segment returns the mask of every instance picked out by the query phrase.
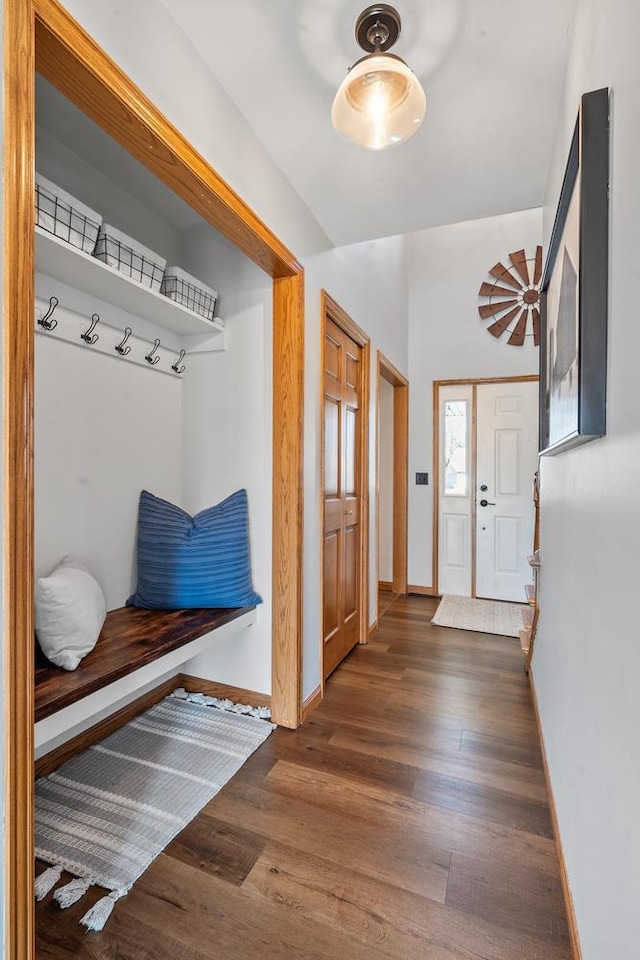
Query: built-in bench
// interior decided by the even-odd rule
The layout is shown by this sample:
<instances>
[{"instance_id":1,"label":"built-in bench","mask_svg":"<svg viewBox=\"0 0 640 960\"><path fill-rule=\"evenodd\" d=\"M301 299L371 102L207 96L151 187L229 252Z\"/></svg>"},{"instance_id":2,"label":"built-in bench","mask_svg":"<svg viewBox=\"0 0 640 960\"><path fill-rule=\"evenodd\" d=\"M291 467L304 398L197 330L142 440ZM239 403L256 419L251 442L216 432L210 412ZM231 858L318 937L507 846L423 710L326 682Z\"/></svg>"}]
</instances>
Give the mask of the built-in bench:
<instances>
[{"instance_id":1,"label":"built-in bench","mask_svg":"<svg viewBox=\"0 0 640 960\"><path fill-rule=\"evenodd\" d=\"M49 663L38 650L35 677L35 719L37 723L105 687L254 610L250 606L230 609L201 609L170 611L157 611L126 607L109 612L94 650L86 656L75 671L66 671Z\"/></svg>"}]
</instances>

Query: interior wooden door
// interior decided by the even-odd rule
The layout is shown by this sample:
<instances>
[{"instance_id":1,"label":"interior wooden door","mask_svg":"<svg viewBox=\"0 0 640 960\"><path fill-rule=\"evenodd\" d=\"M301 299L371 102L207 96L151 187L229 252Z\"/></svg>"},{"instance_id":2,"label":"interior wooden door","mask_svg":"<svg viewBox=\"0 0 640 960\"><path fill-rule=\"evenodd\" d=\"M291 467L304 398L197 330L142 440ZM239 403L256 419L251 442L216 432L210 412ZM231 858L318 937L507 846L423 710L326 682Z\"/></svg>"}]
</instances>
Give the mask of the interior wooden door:
<instances>
[{"instance_id":1,"label":"interior wooden door","mask_svg":"<svg viewBox=\"0 0 640 960\"><path fill-rule=\"evenodd\" d=\"M360 561L362 542L360 490L361 464L361 448L362 348L328 317L325 322L324 369L324 471L323 612L323 671L325 679L359 641L360 611Z\"/></svg>"}]
</instances>

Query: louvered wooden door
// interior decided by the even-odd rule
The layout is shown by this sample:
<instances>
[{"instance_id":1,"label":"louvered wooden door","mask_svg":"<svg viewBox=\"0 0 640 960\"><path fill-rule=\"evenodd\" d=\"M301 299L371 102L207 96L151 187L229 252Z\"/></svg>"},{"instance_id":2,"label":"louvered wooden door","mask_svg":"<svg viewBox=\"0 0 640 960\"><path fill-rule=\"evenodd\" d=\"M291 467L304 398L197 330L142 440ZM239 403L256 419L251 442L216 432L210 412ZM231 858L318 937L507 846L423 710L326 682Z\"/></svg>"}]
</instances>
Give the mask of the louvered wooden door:
<instances>
[{"instance_id":1,"label":"louvered wooden door","mask_svg":"<svg viewBox=\"0 0 640 960\"><path fill-rule=\"evenodd\" d=\"M324 372L324 534L323 557L323 666L325 679L359 640L360 606L359 566L362 545L360 517L361 435L362 349L332 321L327 317L325 327Z\"/></svg>"}]
</instances>

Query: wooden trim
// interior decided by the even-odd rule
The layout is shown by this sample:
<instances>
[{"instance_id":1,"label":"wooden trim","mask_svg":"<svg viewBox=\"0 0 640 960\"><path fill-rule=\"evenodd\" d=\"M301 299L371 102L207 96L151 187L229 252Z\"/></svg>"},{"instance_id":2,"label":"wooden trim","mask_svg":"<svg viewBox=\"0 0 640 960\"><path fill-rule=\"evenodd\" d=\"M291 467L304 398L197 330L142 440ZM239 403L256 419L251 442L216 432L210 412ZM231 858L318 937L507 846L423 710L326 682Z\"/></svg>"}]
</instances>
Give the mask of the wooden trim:
<instances>
[{"instance_id":1,"label":"wooden trim","mask_svg":"<svg viewBox=\"0 0 640 960\"><path fill-rule=\"evenodd\" d=\"M408 577L408 440L409 418L409 394L408 385L394 387L394 460L393 483L393 591L398 594L406 594Z\"/></svg>"},{"instance_id":2,"label":"wooden trim","mask_svg":"<svg viewBox=\"0 0 640 960\"><path fill-rule=\"evenodd\" d=\"M556 850L559 865L561 885L564 899L570 938L572 960L582 960L582 956L576 915L568 877L554 795L549 770L545 745L541 723L538 702L533 673L529 673L536 723L541 747L543 766Z\"/></svg>"},{"instance_id":3,"label":"wooden trim","mask_svg":"<svg viewBox=\"0 0 640 960\"><path fill-rule=\"evenodd\" d=\"M374 636L378 633L379 629L379 622L377 618L369 627L368 636L368 640L372 640Z\"/></svg>"},{"instance_id":4,"label":"wooden trim","mask_svg":"<svg viewBox=\"0 0 640 960\"><path fill-rule=\"evenodd\" d=\"M383 379L393 387L394 420L393 429L393 531L392 586L394 593L407 594L408 542L408 478L409 382L386 357L378 349L377 356L376 441L376 543L377 551L376 562L379 569L379 434L380 412L380 380Z\"/></svg>"},{"instance_id":5,"label":"wooden trim","mask_svg":"<svg viewBox=\"0 0 640 960\"><path fill-rule=\"evenodd\" d=\"M181 684L181 677L174 676L92 726L35 761L35 779L46 776L55 770L65 762L101 740L167 696Z\"/></svg>"},{"instance_id":6,"label":"wooden trim","mask_svg":"<svg viewBox=\"0 0 640 960\"><path fill-rule=\"evenodd\" d=\"M435 587L418 585L408 585L408 593L432 597L440 597L440 596Z\"/></svg>"},{"instance_id":7,"label":"wooden trim","mask_svg":"<svg viewBox=\"0 0 640 960\"><path fill-rule=\"evenodd\" d=\"M274 280L273 337L273 424L272 623L272 709L274 722L294 729L300 724L302 668L303 541L304 361L304 279L302 272L296 276Z\"/></svg>"},{"instance_id":8,"label":"wooden trim","mask_svg":"<svg viewBox=\"0 0 640 960\"><path fill-rule=\"evenodd\" d=\"M320 684L304 701L302 706L301 721L304 724L311 714L321 702L323 698L322 686Z\"/></svg>"},{"instance_id":9,"label":"wooden trim","mask_svg":"<svg viewBox=\"0 0 640 960\"><path fill-rule=\"evenodd\" d=\"M302 270L295 257L254 212L213 169L184 136L163 116L146 96L56 0L35 0L36 28L36 69L54 86L231 242L273 278L296 275Z\"/></svg>"},{"instance_id":10,"label":"wooden trim","mask_svg":"<svg viewBox=\"0 0 640 960\"><path fill-rule=\"evenodd\" d=\"M477 491L477 383L472 383L472 391L470 445L470 483L473 483L473 491ZM471 554L471 597L476 599L476 575L477 553L477 511L476 498L474 494L471 499L470 510Z\"/></svg>"},{"instance_id":11,"label":"wooden trim","mask_svg":"<svg viewBox=\"0 0 640 960\"><path fill-rule=\"evenodd\" d=\"M375 599L376 603L375 614L377 623L380 616L379 590L381 585L379 578L380 572L380 423L381 401L381 354L378 349L376 356L376 374L375 387L376 391L375 402L375 560L376 580L378 584L378 589ZM369 640L371 634L369 629Z\"/></svg>"},{"instance_id":12,"label":"wooden trim","mask_svg":"<svg viewBox=\"0 0 640 960\"><path fill-rule=\"evenodd\" d=\"M4 7L4 84L3 293L4 327L3 374L4 386L4 534L3 538L5 654L4 658L5 834L5 883L4 890L5 946L7 960L28 960L34 956L34 921L33 866L34 862L33 713L34 630L33 615L34 562L33 558L34 500L33 461L34 317L34 82L34 21L31 0L6 0Z\"/></svg>"},{"instance_id":13,"label":"wooden trim","mask_svg":"<svg viewBox=\"0 0 640 960\"><path fill-rule=\"evenodd\" d=\"M200 692L206 695L230 699L240 703L247 703L253 706L271 706L271 696L264 694L183 674L177 674L89 728L35 761L35 779L48 775L68 760L104 738L127 723L136 716L148 709L182 686L189 692Z\"/></svg>"},{"instance_id":14,"label":"wooden trim","mask_svg":"<svg viewBox=\"0 0 640 960\"><path fill-rule=\"evenodd\" d=\"M378 587L379 589L388 590L392 590L393 585L391 581L383 581L379 580L378 583Z\"/></svg>"},{"instance_id":15,"label":"wooden trim","mask_svg":"<svg viewBox=\"0 0 640 960\"><path fill-rule=\"evenodd\" d=\"M273 699L270 695L214 681L204 679L181 673L174 678L172 689L181 686L191 693L202 693L208 696L213 696L223 699L229 699L239 703L248 704L255 707L262 706L271 707Z\"/></svg>"},{"instance_id":16,"label":"wooden trim","mask_svg":"<svg viewBox=\"0 0 640 960\"><path fill-rule=\"evenodd\" d=\"M382 377L393 386L403 387L407 387L409 383L408 379L392 364L380 350L378 350L378 357L379 367Z\"/></svg>"},{"instance_id":17,"label":"wooden trim","mask_svg":"<svg viewBox=\"0 0 640 960\"><path fill-rule=\"evenodd\" d=\"M324 698L326 683L324 672L324 547L325 540L324 491L325 463L325 390L326 338L326 320L324 292L320 291L320 366L318 383L319 391L319 447L318 451L319 467L318 523L319 603L319 643L318 647L320 684L322 697Z\"/></svg>"},{"instance_id":18,"label":"wooden trim","mask_svg":"<svg viewBox=\"0 0 640 960\"><path fill-rule=\"evenodd\" d=\"M4 413L5 451L4 456L5 670L7 854L5 896L7 960L30 960L34 954L33 891L33 400L34 231L33 220L34 129L34 75L36 69L248 257L274 278L274 373L273 524L274 594L272 652L274 720L283 726L299 725L301 701L302 565L302 517L304 325L303 270L293 255L142 93L56 0L6 0L4 19Z\"/></svg>"},{"instance_id":19,"label":"wooden trim","mask_svg":"<svg viewBox=\"0 0 640 960\"><path fill-rule=\"evenodd\" d=\"M321 292L321 313L322 317L328 316L345 333L358 345L364 349L370 345L370 339L366 333L332 297L323 289Z\"/></svg>"},{"instance_id":20,"label":"wooden trim","mask_svg":"<svg viewBox=\"0 0 640 960\"><path fill-rule=\"evenodd\" d=\"M539 381L539 375L524 375L509 377L483 378L463 378L449 379L434 381L434 385L437 384L441 387L443 386L466 385L474 385L523 382L528 382Z\"/></svg>"},{"instance_id":21,"label":"wooden trim","mask_svg":"<svg viewBox=\"0 0 640 960\"><path fill-rule=\"evenodd\" d=\"M359 573L360 603L359 644L368 643L369 594L369 525L370 521L369 484L370 465L369 460L370 408L370 367L371 361L369 337L335 300L323 289L321 293L321 351L322 363L320 372L321 388L321 411L324 411L324 343L327 318L331 320L361 348L361 406L362 412L359 442L361 470L359 489L360 505L361 544ZM324 412L320 418L320 462L323 478L324 472ZM320 495L322 512L321 539L324 545L323 481L320 485ZM324 675L322 653L323 639L321 636L321 676ZM321 554L321 590L323 589L322 574L324 563Z\"/></svg>"},{"instance_id":22,"label":"wooden trim","mask_svg":"<svg viewBox=\"0 0 640 960\"><path fill-rule=\"evenodd\" d=\"M440 423L439 412L440 406L439 395L440 381L434 381L432 395L432 434L433 450L432 477L433 500L432 507L432 582L434 592L438 593L439 569L439 508L440 486L440 465L439 461L440 451Z\"/></svg>"}]
</instances>

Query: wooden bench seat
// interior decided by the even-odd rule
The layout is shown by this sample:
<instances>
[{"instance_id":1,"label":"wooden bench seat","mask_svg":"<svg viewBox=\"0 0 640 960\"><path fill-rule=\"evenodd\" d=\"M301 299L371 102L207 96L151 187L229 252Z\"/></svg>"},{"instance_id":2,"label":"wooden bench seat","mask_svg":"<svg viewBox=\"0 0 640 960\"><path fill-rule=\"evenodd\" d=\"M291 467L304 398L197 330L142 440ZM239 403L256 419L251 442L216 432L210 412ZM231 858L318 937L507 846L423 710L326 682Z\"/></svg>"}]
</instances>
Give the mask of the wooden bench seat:
<instances>
[{"instance_id":1,"label":"wooden bench seat","mask_svg":"<svg viewBox=\"0 0 640 960\"><path fill-rule=\"evenodd\" d=\"M169 653L242 616L255 608L250 606L230 609L201 609L170 611L156 611L125 607L112 611L108 614L95 649L83 659L76 671L66 671L49 663L37 648L35 683L35 721L40 721L96 691Z\"/></svg>"}]
</instances>

